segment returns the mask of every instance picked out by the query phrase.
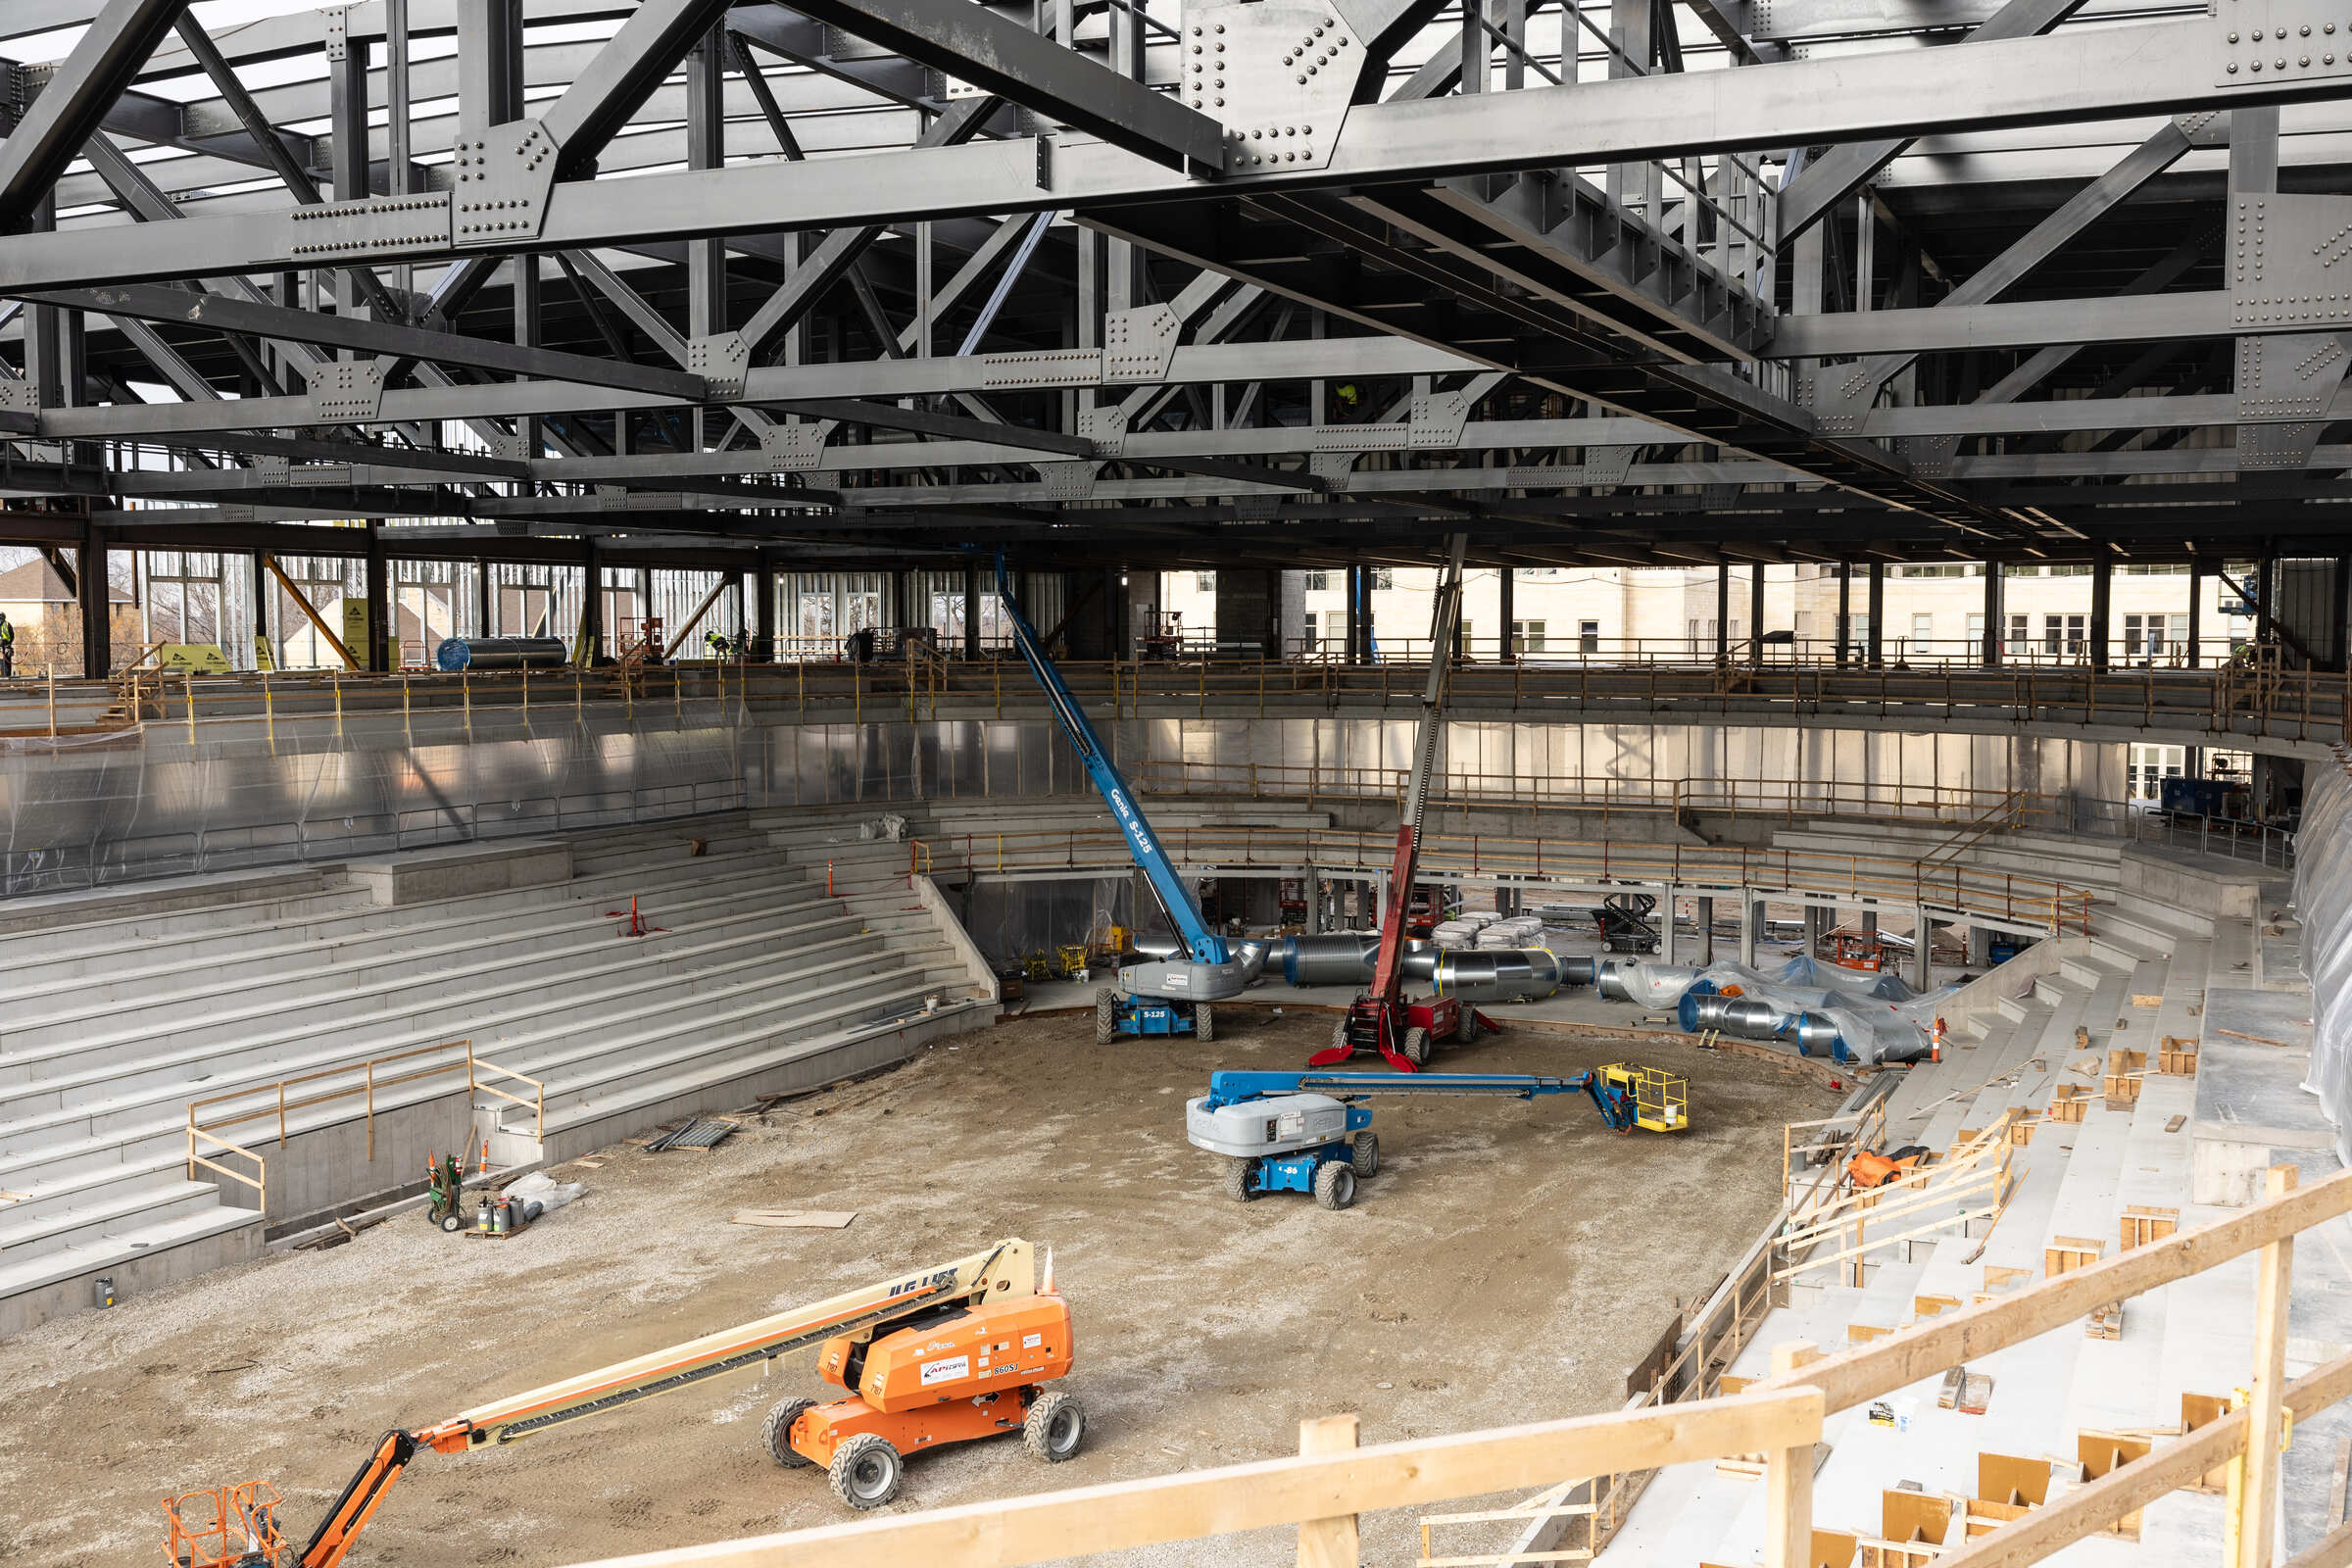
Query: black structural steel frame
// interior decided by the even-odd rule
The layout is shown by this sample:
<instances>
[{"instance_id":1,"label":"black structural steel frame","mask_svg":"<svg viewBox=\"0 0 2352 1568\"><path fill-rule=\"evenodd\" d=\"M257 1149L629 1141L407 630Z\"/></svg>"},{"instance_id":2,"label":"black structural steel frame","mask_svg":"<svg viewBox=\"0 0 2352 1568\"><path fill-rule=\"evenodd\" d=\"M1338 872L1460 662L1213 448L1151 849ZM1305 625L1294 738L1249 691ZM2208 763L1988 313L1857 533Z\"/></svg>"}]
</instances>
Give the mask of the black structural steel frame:
<instances>
[{"instance_id":1,"label":"black structural steel frame","mask_svg":"<svg viewBox=\"0 0 2352 1568\"><path fill-rule=\"evenodd\" d=\"M386 0L285 12L210 34L180 0L17 0L0 15L0 537L56 548L153 545L334 554L328 523L368 519L375 552L574 561L593 551L752 569L899 567L1003 545L1041 566L1423 564L1448 532L1487 564L2204 560L2343 552L2352 483L2352 16L2304 0L2150 8L2118 0L1635 0L1555 6L1544 0Z\"/></svg>"}]
</instances>

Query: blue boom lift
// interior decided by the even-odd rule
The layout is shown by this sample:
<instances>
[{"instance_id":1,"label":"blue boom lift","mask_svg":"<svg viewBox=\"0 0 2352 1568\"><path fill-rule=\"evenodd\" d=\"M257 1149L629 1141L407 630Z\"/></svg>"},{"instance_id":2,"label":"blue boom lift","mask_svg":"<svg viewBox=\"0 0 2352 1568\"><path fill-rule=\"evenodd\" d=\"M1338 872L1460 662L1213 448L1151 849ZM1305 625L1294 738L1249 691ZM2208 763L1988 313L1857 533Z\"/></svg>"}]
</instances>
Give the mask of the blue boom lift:
<instances>
[{"instance_id":1,"label":"blue boom lift","mask_svg":"<svg viewBox=\"0 0 2352 1568\"><path fill-rule=\"evenodd\" d=\"M1687 1081L1676 1075L1625 1062L1561 1077L1493 1073L1464 1074L1303 1071L1216 1071L1207 1096L1187 1102L1187 1141L1227 1158L1227 1194L1244 1202L1275 1191L1306 1192L1328 1210L1350 1205L1359 1182L1379 1169L1379 1147L1371 1110L1353 1102L1370 1095L1464 1095L1525 1100L1581 1093L1590 1099L1606 1126L1624 1136L1638 1126L1669 1133L1689 1128Z\"/></svg>"},{"instance_id":2,"label":"blue boom lift","mask_svg":"<svg viewBox=\"0 0 2352 1568\"><path fill-rule=\"evenodd\" d=\"M1213 1002L1240 995L1262 967L1266 950L1262 944L1247 943L1232 947L1210 929L1090 720L1045 652L1042 640L1017 605L1003 553L996 561L998 594L1016 645L1043 689L1053 712L1126 839L1134 862L1143 873L1166 921L1186 946L1187 956L1121 966L1115 987L1102 989L1096 996L1096 1039L1103 1045L1117 1037L1194 1034L1204 1042L1213 1039Z\"/></svg>"}]
</instances>

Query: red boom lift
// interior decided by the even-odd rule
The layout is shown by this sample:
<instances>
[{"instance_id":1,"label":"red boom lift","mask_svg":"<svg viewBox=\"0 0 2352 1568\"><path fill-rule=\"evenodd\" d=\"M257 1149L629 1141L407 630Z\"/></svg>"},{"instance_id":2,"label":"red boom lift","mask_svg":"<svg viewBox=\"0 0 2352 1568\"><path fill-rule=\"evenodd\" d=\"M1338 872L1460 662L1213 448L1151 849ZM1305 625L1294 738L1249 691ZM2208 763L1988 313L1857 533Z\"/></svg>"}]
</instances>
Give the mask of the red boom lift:
<instances>
[{"instance_id":1,"label":"red boom lift","mask_svg":"<svg viewBox=\"0 0 2352 1568\"><path fill-rule=\"evenodd\" d=\"M1377 1052L1398 1072L1414 1072L1427 1063L1434 1042L1444 1039L1465 1044L1500 1026L1458 999L1440 995L1414 1002L1403 997L1402 955L1415 880L1424 806L1442 723L1445 695L1459 619L1466 536L1455 535L1437 593L1432 631L1433 654L1417 736L1413 767L1401 813L1372 984L1336 1027L1332 1046L1309 1056L1309 1067L1333 1066L1364 1052Z\"/></svg>"}]
</instances>

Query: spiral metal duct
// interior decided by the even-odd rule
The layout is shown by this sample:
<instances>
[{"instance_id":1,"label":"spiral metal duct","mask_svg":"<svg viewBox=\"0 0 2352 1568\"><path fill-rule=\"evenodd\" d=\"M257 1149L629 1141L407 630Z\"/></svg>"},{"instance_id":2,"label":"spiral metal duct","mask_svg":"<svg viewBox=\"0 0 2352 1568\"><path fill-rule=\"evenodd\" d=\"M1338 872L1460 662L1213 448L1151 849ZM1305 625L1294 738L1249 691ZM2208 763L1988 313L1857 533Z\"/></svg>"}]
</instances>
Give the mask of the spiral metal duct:
<instances>
[{"instance_id":1,"label":"spiral metal duct","mask_svg":"<svg viewBox=\"0 0 2352 1568\"><path fill-rule=\"evenodd\" d=\"M1592 983L1596 961L1589 957L1561 958L1545 950L1442 950L1423 940L1405 944L1401 967L1407 981L1432 983L1440 994L1475 1003L1542 1000L1567 985ZM1372 979L1379 941L1377 933L1290 936L1282 944L1281 964L1284 979L1294 985L1360 985Z\"/></svg>"},{"instance_id":2,"label":"spiral metal duct","mask_svg":"<svg viewBox=\"0 0 2352 1568\"><path fill-rule=\"evenodd\" d=\"M487 670L556 667L567 662L568 653L562 639L521 637L466 639L446 638L436 648L435 662L443 671Z\"/></svg>"}]
</instances>

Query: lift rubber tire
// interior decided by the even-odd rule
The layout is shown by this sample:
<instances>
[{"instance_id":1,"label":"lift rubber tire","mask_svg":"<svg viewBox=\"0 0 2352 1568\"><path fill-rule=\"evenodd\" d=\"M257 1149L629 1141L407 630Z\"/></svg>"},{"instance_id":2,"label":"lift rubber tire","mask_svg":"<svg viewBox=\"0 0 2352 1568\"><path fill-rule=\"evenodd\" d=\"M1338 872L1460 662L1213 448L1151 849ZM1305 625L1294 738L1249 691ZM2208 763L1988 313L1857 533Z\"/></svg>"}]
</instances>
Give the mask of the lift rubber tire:
<instances>
[{"instance_id":1,"label":"lift rubber tire","mask_svg":"<svg viewBox=\"0 0 2352 1568\"><path fill-rule=\"evenodd\" d=\"M1465 1045L1473 1043L1480 1037L1482 1030L1476 1009L1468 1005L1462 1005L1457 1012L1457 1021L1452 1037L1455 1043Z\"/></svg>"},{"instance_id":2,"label":"lift rubber tire","mask_svg":"<svg viewBox=\"0 0 2352 1568\"><path fill-rule=\"evenodd\" d=\"M1350 1206L1356 1194L1357 1176L1352 1164L1345 1160L1334 1159L1326 1162L1317 1169L1313 1190L1315 1201L1328 1210L1340 1210Z\"/></svg>"},{"instance_id":3,"label":"lift rubber tire","mask_svg":"<svg viewBox=\"0 0 2352 1568\"><path fill-rule=\"evenodd\" d=\"M1380 1162L1378 1136L1373 1132L1367 1130L1357 1134L1351 1146L1351 1165L1358 1179L1367 1179L1377 1174Z\"/></svg>"},{"instance_id":4,"label":"lift rubber tire","mask_svg":"<svg viewBox=\"0 0 2352 1568\"><path fill-rule=\"evenodd\" d=\"M1255 1200L1260 1194L1254 1183L1255 1160L1242 1156L1229 1156L1224 1182L1226 1194L1238 1201L1247 1202Z\"/></svg>"},{"instance_id":5,"label":"lift rubber tire","mask_svg":"<svg viewBox=\"0 0 2352 1568\"><path fill-rule=\"evenodd\" d=\"M1079 1400L1066 1393L1053 1392L1042 1396L1030 1408L1024 1421L1023 1432L1024 1446L1030 1454L1044 1462L1058 1463L1075 1456L1083 1443L1086 1427L1086 1414Z\"/></svg>"},{"instance_id":6,"label":"lift rubber tire","mask_svg":"<svg viewBox=\"0 0 2352 1568\"><path fill-rule=\"evenodd\" d=\"M1417 1068L1426 1064L1431 1056L1430 1037L1427 1029L1419 1026L1412 1026L1405 1031L1400 1047L1400 1054Z\"/></svg>"},{"instance_id":7,"label":"lift rubber tire","mask_svg":"<svg viewBox=\"0 0 2352 1568\"><path fill-rule=\"evenodd\" d=\"M806 1397L791 1397L778 1402L768 1413L763 1423L761 1437L764 1449L774 1463L784 1468L804 1468L814 1462L790 1446L789 1429L803 1412L814 1406L818 1401Z\"/></svg>"},{"instance_id":8,"label":"lift rubber tire","mask_svg":"<svg viewBox=\"0 0 2352 1568\"><path fill-rule=\"evenodd\" d=\"M1206 1003L1195 1004L1193 1014L1196 1036L1200 1043L1211 1043L1215 1038L1213 1004Z\"/></svg>"},{"instance_id":9,"label":"lift rubber tire","mask_svg":"<svg viewBox=\"0 0 2352 1568\"><path fill-rule=\"evenodd\" d=\"M442 1232L456 1234L465 1228L466 1222L461 1213L453 1212L442 1217L437 1223Z\"/></svg>"},{"instance_id":10,"label":"lift rubber tire","mask_svg":"<svg viewBox=\"0 0 2352 1568\"><path fill-rule=\"evenodd\" d=\"M1098 1045L1108 1045L1114 1041L1116 1030L1117 993L1109 988L1098 989L1095 998L1095 1040Z\"/></svg>"},{"instance_id":11,"label":"lift rubber tire","mask_svg":"<svg viewBox=\"0 0 2352 1568\"><path fill-rule=\"evenodd\" d=\"M903 1460L897 1449L878 1434L864 1433L852 1436L837 1449L829 1467L830 1486L839 1500L855 1509L867 1510L885 1505L897 1496L903 1477Z\"/></svg>"}]
</instances>

